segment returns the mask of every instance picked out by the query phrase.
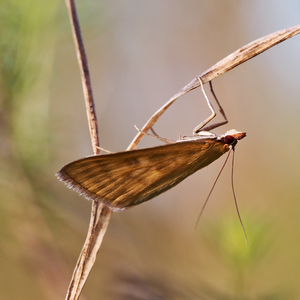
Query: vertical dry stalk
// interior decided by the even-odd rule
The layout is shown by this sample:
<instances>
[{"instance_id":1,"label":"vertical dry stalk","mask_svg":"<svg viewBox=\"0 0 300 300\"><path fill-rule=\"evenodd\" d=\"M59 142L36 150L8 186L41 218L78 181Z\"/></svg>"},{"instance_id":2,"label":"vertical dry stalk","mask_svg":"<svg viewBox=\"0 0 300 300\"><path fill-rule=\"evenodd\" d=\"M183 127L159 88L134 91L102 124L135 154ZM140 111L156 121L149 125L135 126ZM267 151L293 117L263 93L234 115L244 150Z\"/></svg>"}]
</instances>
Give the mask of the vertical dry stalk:
<instances>
[{"instance_id":1,"label":"vertical dry stalk","mask_svg":"<svg viewBox=\"0 0 300 300\"><path fill-rule=\"evenodd\" d=\"M76 265L65 299L72 300L77 300L80 295L96 258L97 253L101 245L105 233L109 223L112 211L105 205L99 202L93 201L92 206L90 221L87 237ZM94 154L100 154L100 142L98 132L98 127L90 77L87 59L81 34L80 26L76 10L75 0L66 0L66 1L70 16L79 64L82 78L82 82L89 126Z\"/></svg>"}]
</instances>

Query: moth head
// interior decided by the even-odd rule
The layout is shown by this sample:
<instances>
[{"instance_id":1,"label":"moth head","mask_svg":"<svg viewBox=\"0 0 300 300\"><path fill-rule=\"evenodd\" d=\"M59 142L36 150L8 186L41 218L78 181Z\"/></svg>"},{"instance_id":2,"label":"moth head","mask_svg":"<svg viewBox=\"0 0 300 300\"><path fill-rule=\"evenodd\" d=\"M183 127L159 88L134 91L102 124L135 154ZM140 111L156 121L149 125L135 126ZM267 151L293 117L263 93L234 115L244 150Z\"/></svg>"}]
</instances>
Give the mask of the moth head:
<instances>
[{"instance_id":1,"label":"moth head","mask_svg":"<svg viewBox=\"0 0 300 300\"><path fill-rule=\"evenodd\" d=\"M237 141L245 137L246 135L246 133L244 132L239 132L234 129L227 131L222 137L221 135L221 139L223 139L226 144L234 146L236 145Z\"/></svg>"}]
</instances>

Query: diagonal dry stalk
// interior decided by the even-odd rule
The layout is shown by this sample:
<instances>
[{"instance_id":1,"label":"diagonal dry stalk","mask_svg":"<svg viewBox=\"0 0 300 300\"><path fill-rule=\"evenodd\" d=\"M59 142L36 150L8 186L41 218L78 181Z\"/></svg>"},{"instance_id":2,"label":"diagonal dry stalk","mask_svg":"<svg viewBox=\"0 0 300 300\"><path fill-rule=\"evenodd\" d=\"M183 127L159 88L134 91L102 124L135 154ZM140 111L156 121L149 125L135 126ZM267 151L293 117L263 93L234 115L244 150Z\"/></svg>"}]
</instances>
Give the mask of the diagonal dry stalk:
<instances>
[{"instance_id":1,"label":"diagonal dry stalk","mask_svg":"<svg viewBox=\"0 0 300 300\"><path fill-rule=\"evenodd\" d=\"M256 40L240 48L236 51L229 55L195 78L177 93L153 115L151 117L138 133L131 143L127 150L135 148L145 134L142 132L148 132L164 112L180 97L196 88L200 86L198 76L203 84L204 84L214 79L230 70L248 60L281 42L296 35L300 33L300 25L289 28L278 31Z\"/></svg>"},{"instance_id":2,"label":"diagonal dry stalk","mask_svg":"<svg viewBox=\"0 0 300 300\"><path fill-rule=\"evenodd\" d=\"M93 201L92 205L91 218L86 240L74 270L65 300L77 300L81 293L90 271L95 261L97 253L100 247L111 217L112 210L100 202ZM296 26L285 30L279 31L257 40L239 49L219 62L199 76L202 82L205 83L225 73L236 66L257 55L271 47L299 33L300 31L300 26ZM97 121L88 66L87 59L82 38L74 0L66 0L70 16L78 59L82 77L82 81L89 125L94 154L100 154L100 145ZM169 106L177 99L181 96L196 88L200 85L197 77L184 87L153 115L139 132L126 150L131 150L135 148L143 136L154 124Z\"/></svg>"}]
</instances>

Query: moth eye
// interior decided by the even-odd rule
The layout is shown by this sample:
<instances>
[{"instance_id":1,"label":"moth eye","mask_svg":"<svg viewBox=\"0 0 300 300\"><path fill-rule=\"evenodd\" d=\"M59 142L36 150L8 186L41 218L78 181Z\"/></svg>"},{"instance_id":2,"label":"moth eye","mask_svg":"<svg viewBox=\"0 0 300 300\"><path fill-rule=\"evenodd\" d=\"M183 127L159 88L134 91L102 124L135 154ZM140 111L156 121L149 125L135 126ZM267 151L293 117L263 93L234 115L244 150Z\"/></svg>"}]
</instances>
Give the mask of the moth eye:
<instances>
[{"instance_id":1,"label":"moth eye","mask_svg":"<svg viewBox=\"0 0 300 300\"><path fill-rule=\"evenodd\" d=\"M232 144L235 140L235 138L233 136L229 135L228 135L224 137L224 140L225 144L229 144L228 145Z\"/></svg>"}]
</instances>

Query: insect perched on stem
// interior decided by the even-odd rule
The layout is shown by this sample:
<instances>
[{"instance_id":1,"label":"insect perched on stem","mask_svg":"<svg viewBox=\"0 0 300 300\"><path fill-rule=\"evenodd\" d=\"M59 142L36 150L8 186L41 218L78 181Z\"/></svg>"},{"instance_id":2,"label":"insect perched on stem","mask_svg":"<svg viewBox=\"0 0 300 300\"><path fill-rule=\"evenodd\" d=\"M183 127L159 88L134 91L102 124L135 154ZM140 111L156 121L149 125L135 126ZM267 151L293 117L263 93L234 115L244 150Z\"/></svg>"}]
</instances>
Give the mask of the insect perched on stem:
<instances>
[{"instance_id":1,"label":"insect perched on stem","mask_svg":"<svg viewBox=\"0 0 300 300\"><path fill-rule=\"evenodd\" d=\"M121 210L141 203L149 200L170 189L192 174L208 165L230 150L234 150L238 141L246 136L246 132L239 132L235 130L231 130L220 136L208 131L229 122L211 87L214 96L219 107L219 109L225 120L222 122L206 126L216 115L212 105L206 95L200 78L198 78L207 103L212 113L211 115L194 129L194 136L181 139L164 145L148 148L101 155L95 155L83 158L72 162L66 165L56 174L58 178L79 193L84 195L88 199L102 202L115 210Z\"/></svg>"}]
</instances>

